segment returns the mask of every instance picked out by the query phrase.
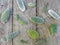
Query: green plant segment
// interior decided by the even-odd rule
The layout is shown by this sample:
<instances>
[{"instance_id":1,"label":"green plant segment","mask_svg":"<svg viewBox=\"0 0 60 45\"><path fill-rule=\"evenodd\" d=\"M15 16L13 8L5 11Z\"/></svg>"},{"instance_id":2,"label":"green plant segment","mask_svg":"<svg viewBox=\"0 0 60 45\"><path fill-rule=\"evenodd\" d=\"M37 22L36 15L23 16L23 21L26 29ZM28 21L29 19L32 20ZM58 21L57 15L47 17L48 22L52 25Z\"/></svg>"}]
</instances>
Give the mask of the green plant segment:
<instances>
[{"instance_id":1,"label":"green plant segment","mask_svg":"<svg viewBox=\"0 0 60 45\"><path fill-rule=\"evenodd\" d=\"M28 36L32 39L37 39L39 36L38 32L34 30L27 30L27 32Z\"/></svg>"},{"instance_id":2,"label":"green plant segment","mask_svg":"<svg viewBox=\"0 0 60 45\"><path fill-rule=\"evenodd\" d=\"M18 6L21 11L25 11L25 5L23 0L16 0Z\"/></svg>"},{"instance_id":3,"label":"green plant segment","mask_svg":"<svg viewBox=\"0 0 60 45\"><path fill-rule=\"evenodd\" d=\"M48 12L50 15L51 16L55 19L58 20L60 20L60 16L53 10L52 9L48 10Z\"/></svg>"},{"instance_id":4,"label":"green plant segment","mask_svg":"<svg viewBox=\"0 0 60 45\"><path fill-rule=\"evenodd\" d=\"M1 17L1 21L3 24L7 22L9 19L11 12L11 8L7 8L2 14Z\"/></svg>"},{"instance_id":5,"label":"green plant segment","mask_svg":"<svg viewBox=\"0 0 60 45\"><path fill-rule=\"evenodd\" d=\"M42 18L38 17L31 17L29 18L31 22L38 24L43 24L44 22L44 20Z\"/></svg>"},{"instance_id":6,"label":"green plant segment","mask_svg":"<svg viewBox=\"0 0 60 45\"><path fill-rule=\"evenodd\" d=\"M47 41L45 39L41 39L37 41L36 40L35 44L38 45L45 43Z\"/></svg>"},{"instance_id":7,"label":"green plant segment","mask_svg":"<svg viewBox=\"0 0 60 45\"><path fill-rule=\"evenodd\" d=\"M22 39L22 40L19 41L22 43L29 43L27 41Z\"/></svg>"},{"instance_id":8,"label":"green plant segment","mask_svg":"<svg viewBox=\"0 0 60 45\"><path fill-rule=\"evenodd\" d=\"M2 42L7 42L12 39L16 37L16 35L17 37L19 33L20 35L20 31L14 31L16 32L12 32L8 34L1 39Z\"/></svg>"},{"instance_id":9,"label":"green plant segment","mask_svg":"<svg viewBox=\"0 0 60 45\"><path fill-rule=\"evenodd\" d=\"M50 33L51 35L55 35L55 34L57 30L57 25L55 24L51 24L50 27Z\"/></svg>"},{"instance_id":10,"label":"green plant segment","mask_svg":"<svg viewBox=\"0 0 60 45\"><path fill-rule=\"evenodd\" d=\"M15 17L18 22L23 25L27 25L29 23L23 18L25 17L18 15L20 14L16 14L16 16Z\"/></svg>"},{"instance_id":11,"label":"green plant segment","mask_svg":"<svg viewBox=\"0 0 60 45\"><path fill-rule=\"evenodd\" d=\"M28 6L31 8L35 7L37 5L34 3L28 3Z\"/></svg>"},{"instance_id":12,"label":"green plant segment","mask_svg":"<svg viewBox=\"0 0 60 45\"><path fill-rule=\"evenodd\" d=\"M46 12L47 10L47 5L44 5L43 7L43 11Z\"/></svg>"}]
</instances>

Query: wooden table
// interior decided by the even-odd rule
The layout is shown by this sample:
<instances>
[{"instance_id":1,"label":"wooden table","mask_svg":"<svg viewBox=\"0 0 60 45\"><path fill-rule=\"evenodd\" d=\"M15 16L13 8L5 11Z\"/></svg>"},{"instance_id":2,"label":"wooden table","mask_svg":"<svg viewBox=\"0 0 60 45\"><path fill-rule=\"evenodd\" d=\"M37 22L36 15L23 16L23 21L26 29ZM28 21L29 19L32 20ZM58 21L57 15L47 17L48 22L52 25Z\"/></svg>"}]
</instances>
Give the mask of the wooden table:
<instances>
[{"instance_id":1,"label":"wooden table","mask_svg":"<svg viewBox=\"0 0 60 45\"><path fill-rule=\"evenodd\" d=\"M39 32L41 33L39 34L45 33L43 31L48 29L45 28L48 28L51 23L56 23L57 25L57 32L55 36L45 44L41 44L44 45L60 45L60 34L59 36L60 32L60 22L54 19L50 16L49 15L49 14L42 11L43 7L43 6L47 4L48 8L48 9L52 9L55 10L59 15L60 13L60 0L25 0L26 6L27 8L25 12L21 12L19 8L18 7L17 2L16 4L16 0L0 0L0 18L1 16L1 15L6 8L8 7L12 7L13 10L11 11L13 11L11 15L13 15L9 18L11 19L5 24L3 25L0 21L0 39L1 41L1 38L10 32L12 32L16 30L20 30L21 33L19 33L21 34L7 43L3 43L0 41L0 45L34 45L32 41L27 35L26 31L29 29L33 29ZM45 20L45 24L43 25L37 25L30 22L29 19L30 16L37 16L41 17ZM24 26L17 22L14 17L17 13L24 16L28 22L28 25ZM37 4L36 5L36 7L32 8L30 8L26 5L30 2ZM22 44L20 41L21 39L28 40L28 43L26 44Z\"/></svg>"}]
</instances>

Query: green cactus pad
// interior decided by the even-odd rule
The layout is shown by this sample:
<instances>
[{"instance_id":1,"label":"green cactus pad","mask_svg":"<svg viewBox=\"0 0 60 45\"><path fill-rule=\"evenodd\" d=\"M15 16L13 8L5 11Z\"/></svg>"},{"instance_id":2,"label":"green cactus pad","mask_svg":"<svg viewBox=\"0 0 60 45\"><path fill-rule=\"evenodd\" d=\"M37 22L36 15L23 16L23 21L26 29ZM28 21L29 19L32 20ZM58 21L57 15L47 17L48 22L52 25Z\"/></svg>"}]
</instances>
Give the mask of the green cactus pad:
<instances>
[{"instance_id":1,"label":"green cactus pad","mask_svg":"<svg viewBox=\"0 0 60 45\"><path fill-rule=\"evenodd\" d=\"M39 40L34 43L37 45L38 45L42 44L48 40L42 39Z\"/></svg>"},{"instance_id":2,"label":"green cactus pad","mask_svg":"<svg viewBox=\"0 0 60 45\"><path fill-rule=\"evenodd\" d=\"M26 10L24 2L24 0L16 0L18 6L21 11L24 12Z\"/></svg>"},{"instance_id":3,"label":"green cactus pad","mask_svg":"<svg viewBox=\"0 0 60 45\"><path fill-rule=\"evenodd\" d=\"M28 41L22 39L21 41L20 39L21 43L28 43Z\"/></svg>"},{"instance_id":4,"label":"green cactus pad","mask_svg":"<svg viewBox=\"0 0 60 45\"><path fill-rule=\"evenodd\" d=\"M8 34L1 39L2 42L7 42L12 39L16 37L16 35L17 37L19 33L20 35L20 31L14 31L16 32L12 32Z\"/></svg>"},{"instance_id":5,"label":"green cactus pad","mask_svg":"<svg viewBox=\"0 0 60 45\"><path fill-rule=\"evenodd\" d=\"M51 24L50 27L50 33L51 35L55 35L55 34L57 30L57 25L55 24Z\"/></svg>"},{"instance_id":6,"label":"green cactus pad","mask_svg":"<svg viewBox=\"0 0 60 45\"><path fill-rule=\"evenodd\" d=\"M38 32L34 30L27 30L27 32L28 36L32 39L37 39L39 36Z\"/></svg>"},{"instance_id":7,"label":"green cactus pad","mask_svg":"<svg viewBox=\"0 0 60 45\"><path fill-rule=\"evenodd\" d=\"M17 15L15 17L18 22L23 25L27 25L28 23L23 16L19 16L19 14L15 14Z\"/></svg>"},{"instance_id":8,"label":"green cactus pad","mask_svg":"<svg viewBox=\"0 0 60 45\"><path fill-rule=\"evenodd\" d=\"M1 21L3 24L7 22L9 19L10 14L11 12L11 8L7 8L2 14L1 17Z\"/></svg>"},{"instance_id":9,"label":"green cactus pad","mask_svg":"<svg viewBox=\"0 0 60 45\"><path fill-rule=\"evenodd\" d=\"M29 17L30 21L36 24L43 24L44 22L44 20L42 18L38 17L30 17L30 19Z\"/></svg>"},{"instance_id":10,"label":"green cactus pad","mask_svg":"<svg viewBox=\"0 0 60 45\"><path fill-rule=\"evenodd\" d=\"M47 5L44 5L43 7L43 11L46 12L47 10Z\"/></svg>"},{"instance_id":11,"label":"green cactus pad","mask_svg":"<svg viewBox=\"0 0 60 45\"><path fill-rule=\"evenodd\" d=\"M34 3L28 3L28 6L32 8L36 6L36 4Z\"/></svg>"}]
</instances>

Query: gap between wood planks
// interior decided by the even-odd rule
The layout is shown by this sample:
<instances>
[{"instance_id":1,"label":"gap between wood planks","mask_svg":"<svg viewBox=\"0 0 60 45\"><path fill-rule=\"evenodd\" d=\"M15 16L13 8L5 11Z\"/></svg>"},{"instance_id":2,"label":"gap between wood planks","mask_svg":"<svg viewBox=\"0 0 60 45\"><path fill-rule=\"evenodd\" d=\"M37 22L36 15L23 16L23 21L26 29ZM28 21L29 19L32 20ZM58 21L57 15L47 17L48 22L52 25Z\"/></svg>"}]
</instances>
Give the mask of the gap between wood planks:
<instances>
[{"instance_id":1,"label":"gap between wood planks","mask_svg":"<svg viewBox=\"0 0 60 45\"><path fill-rule=\"evenodd\" d=\"M13 10L14 12L13 7L13 1L15 0L12 0L12 33L13 31ZM12 40L12 45L13 45L13 38Z\"/></svg>"},{"instance_id":2,"label":"gap between wood planks","mask_svg":"<svg viewBox=\"0 0 60 45\"><path fill-rule=\"evenodd\" d=\"M36 0L36 16L38 16L37 13L37 2L39 1ZM36 26L36 32L38 28L37 27L37 23Z\"/></svg>"},{"instance_id":3,"label":"gap between wood planks","mask_svg":"<svg viewBox=\"0 0 60 45\"><path fill-rule=\"evenodd\" d=\"M13 10L14 6L13 8L14 2L14 0L12 0L12 33L13 31L13 16L14 8ZM37 13L37 0L36 1L36 16L38 16ZM36 32L38 28L37 27L37 23L36 26ZM13 38L12 40L12 45L13 45Z\"/></svg>"}]
</instances>

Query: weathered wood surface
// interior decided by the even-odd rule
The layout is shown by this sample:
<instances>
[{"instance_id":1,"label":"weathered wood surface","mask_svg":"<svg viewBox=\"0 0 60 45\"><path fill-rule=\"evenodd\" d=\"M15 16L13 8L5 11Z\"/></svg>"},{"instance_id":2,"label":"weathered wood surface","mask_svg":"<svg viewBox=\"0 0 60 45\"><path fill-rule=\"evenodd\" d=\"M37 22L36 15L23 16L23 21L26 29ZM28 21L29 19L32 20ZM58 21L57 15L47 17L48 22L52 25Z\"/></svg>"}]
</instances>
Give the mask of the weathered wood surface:
<instances>
[{"instance_id":1,"label":"weathered wood surface","mask_svg":"<svg viewBox=\"0 0 60 45\"><path fill-rule=\"evenodd\" d=\"M52 18L51 16L49 16L49 14L46 12L46 13L44 11L42 11L43 10L43 7L44 5L47 5L48 10L51 9L55 10L60 15L60 10L59 10L60 9L60 0L37 0L37 3L36 3L36 0L25 0L25 3L27 8L25 12L21 12L20 9L18 7L17 3L16 3L16 0L13 0L13 4L12 4L12 0L0 0L0 17L1 17L1 15L3 12L7 7L12 7L12 5L13 5L13 12L12 13L14 14L10 17L10 20L4 25L0 22L0 40L1 40L1 38L10 32L13 31L19 30L20 32L19 36L16 37L16 38L13 39L13 41L12 40L7 43L3 43L0 41L0 45L34 45L32 40L28 37L27 32L26 32L28 29L33 29L36 30L41 33L40 34L42 34L45 35L45 37L41 36L41 39L42 37L46 39L47 37L45 34L49 34L47 32L46 33L43 31L48 30L49 26L51 23L56 23L57 24L57 32L56 35L54 37L50 38L50 40L47 39L48 41L48 42L41 45L60 45L60 21L58 21ZM39 16L39 17L42 17L45 20L45 23L43 25L36 25L29 21L29 18L30 16ZM28 21L28 25L26 25L24 26L19 23L19 22L17 22L17 20L14 17L18 13L19 15L22 15ZM30 2L32 2L37 4L37 6L33 8L30 8L27 5ZM21 39L27 40L28 42L27 44L24 44L20 42ZM12 19L12 16L13 16L13 19ZM13 20L13 21L12 21ZM44 33L44 34L43 33Z\"/></svg>"},{"instance_id":2,"label":"weathered wood surface","mask_svg":"<svg viewBox=\"0 0 60 45\"><path fill-rule=\"evenodd\" d=\"M0 20L0 45L12 45L12 40L7 43L5 43L1 42L1 38L2 38L6 35L12 31L12 13L9 20L6 24L2 24ZM7 7L11 7L12 9L12 0L0 0L0 18L1 16L1 15L5 10Z\"/></svg>"},{"instance_id":3,"label":"weathered wood surface","mask_svg":"<svg viewBox=\"0 0 60 45\"><path fill-rule=\"evenodd\" d=\"M13 31L18 30L20 30L20 35L13 40L13 45L33 45L32 41L28 36L26 31L30 29L36 29L36 28L35 24L33 24L29 21L29 17L32 16L36 16L36 7L35 7L32 9L30 9L27 5L27 3L31 2L35 3L37 1L35 0L25 0L25 1L27 8L25 12L21 12L17 5L15 0L14 1L13 6L14 4L13 9L14 7L14 11L13 15L14 13L13 18ZM14 19L14 17L17 13L21 16L22 15L28 22L28 24L26 25L22 25ZM27 42L29 43L25 44L21 43L20 41L21 39L29 41Z\"/></svg>"},{"instance_id":4,"label":"weathered wood surface","mask_svg":"<svg viewBox=\"0 0 60 45\"><path fill-rule=\"evenodd\" d=\"M47 11L45 13L43 10L44 5L47 5L47 10L51 9L55 10L60 16L60 9L59 11L60 7L60 2L59 4L60 1L58 0L41 0L37 1L37 16L42 17L45 21L45 23L41 26L38 25L37 28L40 33L42 29L42 32L43 33L47 35L48 33L47 32L45 33L43 32L44 30L48 30L50 24L52 23L56 23L58 27L57 28L57 32L55 36L50 38L50 40L47 40L49 41L45 44L42 45L60 45L59 41L60 43L59 39L60 35L59 37L60 31L59 33L60 27L59 29L60 25L59 21L58 21L54 19L49 15ZM42 28L42 27L43 27L44 28Z\"/></svg>"}]
</instances>

